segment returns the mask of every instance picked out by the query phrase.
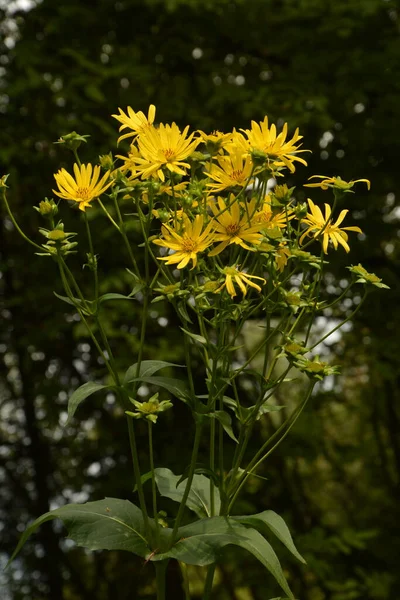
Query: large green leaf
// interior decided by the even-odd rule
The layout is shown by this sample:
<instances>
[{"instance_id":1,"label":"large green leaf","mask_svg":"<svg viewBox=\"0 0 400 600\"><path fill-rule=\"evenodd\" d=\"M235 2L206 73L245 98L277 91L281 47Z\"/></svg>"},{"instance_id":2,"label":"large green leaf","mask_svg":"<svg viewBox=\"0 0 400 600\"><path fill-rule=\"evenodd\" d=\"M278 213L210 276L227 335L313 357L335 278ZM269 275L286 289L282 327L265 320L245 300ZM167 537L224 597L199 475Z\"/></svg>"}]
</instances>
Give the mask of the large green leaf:
<instances>
[{"instance_id":1,"label":"large green leaf","mask_svg":"<svg viewBox=\"0 0 400 600\"><path fill-rule=\"evenodd\" d=\"M128 368L124 376L123 383L126 384L136 380L137 377L149 377L161 369L167 367L182 367L182 365L178 365L173 363L168 362L159 360L143 360L140 365L139 374L137 374L137 363L135 363Z\"/></svg>"},{"instance_id":2,"label":"large green leaf","mask_svg":"<svg viewBox=\"0 0 400 600\"><path fill-rule=\"evenodd\" d=\"M151 560L162 560L168 558L174 558L185 563L200 566L205 566L217 561L221 550L225 546L231 544L244 548L253 554L270 572L290 599L295 600L293 595L284 576L280 563L272 547L262 535L254 529L246 527L228 517L212 517L214 518L203 519L194 523L180 528L179 533L180 538L170 550L164 553L154 555Z\"/></svg>"},{"instance_id":3,"label":"large green leaf","mask_svg":"<svg viewBox=\"0 0 400 600\"><path fill-rule=\"evenodd\" d=\"M283 518L273 511L268 510L258 514L247 516L235 516L231 518L245 525L247 525L262 532L265 530L265 526L275 534L275 535L297 559L303 563L305 563L305 561L296 548L289 530Z\"/></svg>"},{"instance_id":4,"label":"large green leaf","mask_svg":"<svg viewBox=\"0 0 400 600\"><path fill-rule=\"evenodd\" d=\"M62 520L69 533L69 537L78 545L93 550L126 550L143 557L149 555L150 549L144 536L144 524L141 510L133 504L126 500L110 498L99 501L91 502L84 504L70 504L47 513L35 520L24 532L9 562L13 560L32 533L41 525L47 521L58 518Z\"/></svg>"},{"instance_id":5,"label":"large green leaf","mask_svg":"<svg viewBox=\"0 0 400 600\"><path fill-rule=\"evenodd\" d=\"M68 401L68 416L67 423L69 422L75 413L80 403L87 398L87 397L100 390L105 389L111 387L93 382L87 382L78 388L71 396Z\"/></svg>"},{"instance_id":6,"label":"large green leaf","mask_svg":"<svg viewBox=\"0 0 400 600\"><path fill-rule=\"evenodd\" d=\"M193 511L201 518L209 517L211 514L210 489L210 480L202 475L195 474L186 504L187 508ZM167 497L179 503L183 496L186 485L186 481L179 482L182 477L174 475L172 471L166 468L157 468L155 471L155 478L158 489L161 496ZM220 501L219 490L214 486L214 509L217 514L220 508Z\"/></svg>"},{"instance_id":7,"label":"large green leaf","mask_svg":"<svg viewBox=\"0 0 400 600\"><path fill-rule=\"evenodd\" d=\"M159 376L152 377L138 377L132 381L138 381L161 387L167 390L181 400L187 402L190 398L190 394L185 383L182 380L174 378Z\"/></svg>"}]
</instances>

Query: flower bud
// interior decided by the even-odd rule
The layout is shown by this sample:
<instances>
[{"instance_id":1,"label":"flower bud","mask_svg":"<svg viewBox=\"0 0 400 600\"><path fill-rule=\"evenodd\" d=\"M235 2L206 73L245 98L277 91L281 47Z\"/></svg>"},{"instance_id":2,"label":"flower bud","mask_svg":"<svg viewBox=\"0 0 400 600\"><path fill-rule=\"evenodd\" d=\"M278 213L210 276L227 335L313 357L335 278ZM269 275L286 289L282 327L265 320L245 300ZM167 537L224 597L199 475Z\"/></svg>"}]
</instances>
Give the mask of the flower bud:
<instances>
[{"instance_id":1,"label":"flower bud","mask_svg":"<svg viewBox=\"0 0 400 600\"><path fill-rule=\"evenodd\" d=\"M111 152L107 154L99 156L99 162L101 167L106 171L112 170L114 162L113 157Z\"/></svg>"},{"instance_id":2,"label":"flower bud","mask_svg":"<svg viewBox=\"0 0 400 600\"><path fill-rule=\"evenodd\" d=\"M46 198L45 199L45 200L40 202L38 207L34 207L35 210L40 213L40 215L47 218L51 218L55 216L58 212L58 208L55 202L51 199L50 200Z\"/></svg>"},{"instance_id":3,"label":"flower bud","mask_svg":"<svg viewBox=\"0 0 400 600\"><path fill-rule=\"evenodd\" d=\"M56 144L65 144L66 147L71 150L74 151L78 149L82 142L86 143L86 138L91 137L88 135L81 135L74 131L70 133L60 137Z\"/></svg>"},{"instance_id":4,"label":"flower bud","mask_svg":"<svg viewBox=\"0 0 400 600\"><path fill-rule=\"evenodd\" d=\"M59 229L55 229L53 230L48 232L48 236L47 234L48 239L56 242L60 242L64 240L67 236L67 235L63 230Z\"/></svg>"},{"instance_id":5,"label":"flower bud","mask_svg":"<svg viewBox=\"0 0 400 600\"><path fill-rule=\"evenodd\" d=\"M10 187L6 185L7 177L8 179L9 175L8 173L0 178L0 189L4 189Z\"/></svg>"}]
</instances>

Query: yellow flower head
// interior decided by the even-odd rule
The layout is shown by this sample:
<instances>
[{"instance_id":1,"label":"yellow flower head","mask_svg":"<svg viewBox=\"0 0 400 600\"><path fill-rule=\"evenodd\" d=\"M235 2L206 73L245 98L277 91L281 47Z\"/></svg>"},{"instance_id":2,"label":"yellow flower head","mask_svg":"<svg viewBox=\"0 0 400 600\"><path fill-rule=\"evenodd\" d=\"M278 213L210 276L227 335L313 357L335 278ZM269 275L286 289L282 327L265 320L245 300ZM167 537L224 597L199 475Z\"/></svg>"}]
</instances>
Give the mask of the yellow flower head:
<instances>
[{"instance_id":1,"label":"yellow flower head","mask_svg":"<svg viewBox=\"0 0 400 600\"><path fill-rule=\"evenodd\" d=\"M100 173L100 165L93 168L91 164L83 164L79 166L75 163L73 167L75 178L63 168L54 175L59 191L53 190L56 195L66 200L71 200L79 203L79 209L83 211L90 206L90 202L100 196L112 185L112 181L107 182L110 174L109 170L99 181Z\"/></svg>"},{"instance_id":2,"label":"yellow flower head","mask_svg":"<svg viewBox=\"0 0 400 600\"><path fill-rule=\"evenodd\" d=\"M367 186L368 190L370 190L370 181L366 179L362 179L354 180L347 182L343 180L339 177L329 177L323 176L315 175L309 178L310 179L317 178L323 181L303 185L306 187L319 187L324 190L326 190L330 187L331 188L337 189L345 193L348 192L354 193L351 190L355 183L360 182L365 182Z\"/></svg>"},{"instance_id":3,"label":"yellow flower head","mask_svg":"<svg viewBox=\"0 0 400 600\"><path fill-rule=\"evenodd\" d=\"M207 134L199 129L197 132L200 136L201 140L206 146L207 151L211 154L216 154L230 142L232 137L232 133L225 134L225 133L215 130L211 134Z\"/></svg>"},{"instance_id":4,"label":"yellow flower head","mask_svg":"<svg viewBox=\"0 0 400 600\"><path fill-rule=\"evenodd\" d=\"M306 235L311 235L316 238L322 235L322 245L324 253L327 253L329 243L331 241L336 251L339 243L347 252L351 251L347 243L348 237L345 231L352 231L362 233L361 229L356 226L340 228L339 227L349 210L342 210L337 220L334 224L331 219L331 209L329 205L325 203L325 218L323 215L321 209L314 204L309 198L308 201L310 212L301 222L308 226L306 230L300 238L300 245Z\"/></svg>"},{"instance_id":5,"label":"yellow flower head","mask_svg":"<svg viewBox=\"0 0 400 600\"><path fill-rule=\"evenodd\" d=\"M206 184L212 192L219 192L236 186L243 187L250 183L250 178L252 174L253 168L250 156L244 157L243 153L240 149L236 148L230 154L217 157L218 167L215 163L211 167L210 172L205 174L214 181Z\"/></svg>"},{"instance_id":6,"label":"yellow flower head","mask_svg":"<svg viewBox=\"0 0 400 600\"><path fill-rule=\"evenodd\" d=\"M168 265L178 263L177 268L180 269L185 267L192 259L193 269L197 263L197 254L203 251L212 244L214 239L212 231L213 222L210 222L202 232L204 219L202 215L197 215L192 223L184 213L183 220L178 225L179 231L166 224L162 225L162 232L163 238L154 240L153 243L163 247L175 251L172 255L157 258L166 262Z\"/></svg>"},{"instance_id":7,"label":"yellow flower head","mask_svg":"<svg viewBox=\"0 0 400 600\"><path fill-rule=\"evenodd\" d=\"M220 292L225 286L227 291L232 298L236 296L235 284L239 287L244 296L246 296L247 290L246 285L254 288L259 292L261 292L261 287L257 284L250 280L257 279L261 281L265 284L266 280L263 278L258 276L250 275L244 272L238 271L237 267L226 267L223 269L223 273L225 276L225 281L222 285L216 292Z\"/></svg>"},{"instance_id":8,"label":"yellow flower head","mask_svg":"<svg viewBox=\"0 0 400 600\"><path fill-rule=\"evenodd\" d=\"M174 123L165 125L160 124L158 128L154 128L148 129L140 135L138 141L139 157L131 156L132 163L136 164L134 175L146 179L153 176L158 177L161 181L165 181L165 176L162 168L164 167L174 174L185 175L186 173L185 168L189 168L190 164L183 162L186 159L193 153L199 142L198 139L193 140L194 132L187 137L189 125L181 132L178 126Z\"/></svg>"},{"instance_id":9,"label":"yellow flower head","mask_svg":"<svg viewBox=\"0 0 400 600\"><path fill-rule=\"evenodd\" d=\"M119 115L111 115L116 119L121 123L122 123L119 129L120 132L127 128L131 130L130 132L123 135L118 138L117 143L129 137L135 137L148 129L153 127L155 117L156 109L154 105L150 105L147 118L142 111L134 112L131 107L127 107L128 114L124 113L119 107Z\"/></svg>"},{"instance_id":10,"label":"yellow flower head","mask_svg":"<svg viewBox=\"0 0 400 600\"><path fill-rule=\"evenodd\" d=\"M263 204L261 210L257 211L254 217L255 222L263 223L262 230L275 229L277 226L279 229L283 229L287 226L287 222L291 220L295 217L294 212L291 208L286 211L283 211L276 213L273 212L269 196L266 196Z\"/></svg>"},{"instance_id":11,"label":"yellow flower head","mask_svg":"<svg viewBox=\"0 0 400 600\"><path fill-rule=\"evenodd\" d=\"M237 244L248 250L253 250L245 242L257 245L261 243L261 237L260 230L264 227L260 223L251 219L251 217L254 213L255 203L255 199L248 204L247 210L241 216L240 203L236 200L227 206L223 198L219 197L217 203L211 204L211 209L214 214L215 219L214 226L215 231L214 238L215 242L222 242L208 254L214 256L220 253L230 244ZM235 196L231 194L231 202Z\"/></svg>"},{"instance_id":12,"label":"yellow flower head","mask_svg":"<svg viewBox=\"0 0 400 600\"><path fill-rule=\"evenodd\" d=\"M299 135L298 127L296 130L292 139L286 142L287 132L287 123L285 123L282 132L277 135L275 124L268 126L268 117L266 116L262 122L258 123L254 121L250 122L252 126L250 130L243 130L247 136L248 142L252 152L256 152L259 158L260 153L265 155L266 165L285 166L292 172L296 171L293 163L297 161L307 166L306 161L296 155L301 152L307 152L307 150L299 150L300 146L295 144L303 137Z\"/></svg>"}]
</instances>

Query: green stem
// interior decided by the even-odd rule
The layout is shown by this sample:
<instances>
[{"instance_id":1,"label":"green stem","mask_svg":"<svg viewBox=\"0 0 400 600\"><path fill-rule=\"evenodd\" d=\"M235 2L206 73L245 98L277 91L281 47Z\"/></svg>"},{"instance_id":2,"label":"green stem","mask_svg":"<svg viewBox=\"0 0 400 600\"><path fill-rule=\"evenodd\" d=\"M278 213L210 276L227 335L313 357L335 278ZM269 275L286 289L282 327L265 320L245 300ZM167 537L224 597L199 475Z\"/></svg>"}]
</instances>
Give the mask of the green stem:
<instances>
[{"instance_id":1,"label":"green stem","mask_svg":"<svg viewBox=\"0 0 400 600\"><path fill-rule=\"evenodd\" d=\"M175 542L180 524L185 510L187 498L188 498L193 480L202 432L203 426L203 418L197 416L196 422L195 437L193 445L190 467L185 489L179 508L171 538L171 546Z\"/></svg>"},{"instance_id":2,"label":"green stem","mask_svg":"<svg viewBox=\"0 0 400 600\"><path fill-rule=\"evenodd\" d=\"M182 577L182 585L185 595L185 600L190 600L190 594L189 579L188 575L187 566L184 562L180 561L178 561Z\"/></svg>"},{"instance_id":3,"label":"green stem","mask_svg":"<svg viewBox=\"0 0 400 600\"><path fill-rule=\"evenodd\" d=\"M157 598L157 600L166 600L166 572L169 560L164 560L162 561L154 561L153 563L155 567L156 573Z\"/></svg>"},{"instance_id":4,"label":"green stem","mask_svg":"<svg viewBox=\"0 0 400 600\"><path fill-rule=\"evenodd\" d=\"M305 397L301 404L296 408L292 414L265 443L256 454L250 462L241 478L240 479L236 490L228 506L227 514L229 514L242 488L253 471L272 453L286 437L304 409L310 397L316 382L315 381L311 381L309 388ZM277 437L278 440L263 457L261 456L266 449ZM283 431L282 435L279 438L279 434Z\"/></svg>"},{"instance_id":5,"label":"green stem","mask_svg":"<svg viewBox=\"0 0 400 600\"><path fill-rule=\"evenodd\" d=\"M132 263L135 274L139 276L140 271L139 271L135 257L134 257L132 249L127 236L125 226L119 206L116 194L113 194L112 196L114 203L119 222L119 230L122 236L130 258Z\"/></svg>"},{"instance_id":6,"label":"green stem","mask_svg":"<svg viewBox=\"0 0 400 600\"><path fill-rule=\"evenodd\" d=\"M4 189L2 189L2 197L6 207L7 212L15 228L24 240L26 241L37 249L43 252L43 247L42 247L31 240L26 236L17 223L12 213L7 200L6 194Z\"/></svg>"},{"instance_id":7,"label":"green stem","mask_svg":"<svg viewBox=\"0 0 400 600\"><path fill-rule=\"evenodd\" d=\"M157 493L155 477L154 457L153 452L153 444L152 427L152 423L148 420L148 427L149 449L149 456L151 476L152 488L153 515L155 521L156 539L156 545L159 546L160 539L159 528L157 502Z\"/></svg>"},{"instance_id":8,"label":"green stem","mask_svg":"<svg viewBox=\"0 0 400 600\"><path fill-rule=\"evenodd\" d=\"M97 302L99 291L98 275L97 268L97 260L94 253L94 249L92 239L89 223L86 211L84 212L85 218L85 222L88 239L89 245L89 249L91 257L91 263L90 267L93 272L94 276L94 297L96 302Z\"/></svg>"},{"instance_id":9,"label":"green stem","mask_svg":"<svg viewBox=\"0 0 400 600\"><path fill-rule=\"evenodd\" d=\"M209 600L211 597L213 583L216 567L216 563L212 563L214 564L209 565L207 571L206 579L203 594L203 599L201 600Z\"/></svg>"},{"instance_id":10,"label":"green stem","mask_svg":"<svg viewBox=\"0 0 400 600\"><path fill-rule=\"evenodd\" d=\"M98 202L101 207L103 211L106 215L107 217L116 229L120 232L121 232L120 228L116 222L112 217L102 202L98 198Z\"/></svg>"},{"instance_id":11,"label":"green stem","mask_svg":"<svg viewBox=\"0 0 400 600\"><path fill-rule=\"evenodd\" d=\"M359 303L356 308L345 320L340 323L325 335L312 346L311 346L309 350L313 350L313 349L336 331L342 327L342 326L353 318L360 309L365 300L367 296L368 292L366 291L363 297Z\"/></svg>"}]
</instances>

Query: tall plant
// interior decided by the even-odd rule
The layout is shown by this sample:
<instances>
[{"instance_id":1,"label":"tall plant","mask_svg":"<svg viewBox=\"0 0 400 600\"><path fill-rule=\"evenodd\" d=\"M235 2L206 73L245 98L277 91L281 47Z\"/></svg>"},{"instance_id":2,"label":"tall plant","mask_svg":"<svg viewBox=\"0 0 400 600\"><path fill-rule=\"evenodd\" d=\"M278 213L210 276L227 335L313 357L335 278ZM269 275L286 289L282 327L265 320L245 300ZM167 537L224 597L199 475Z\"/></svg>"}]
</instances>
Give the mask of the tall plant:
<instances>
[{"instance_id":1,"label":"tall plant","mask_svg":"<svg viewBox=\"0 0 400 600\"><path fill-rule=\"evenodd\" d=\"M345 195L351 192L356 181L346 182L339 177L314 176L319 180L305 185L334 191L332 205L325 203L324 212L309 198L307 204L297 202L284 181L285 171L293 172L298 164L307 166L298 129L290 139L286 123L279 134L266 118L249 129L227 133L180 130L176 123L155 125L155 106L150 106L147 116L130 108L115 115L123 133L117 142L130 138L128 155L100 156L100 165L82 164L77 150L87 137L74 132L59 139L76 156L71 173L63 168L56 173L54 194L81 211L86 226L88 253L82 256L82 264L90 269L94 281L91 296L80 287L67 259L84 245L57 220L60 207L53 199L45 199L36 208L48 225L39 230L45 240L42 244L27 237L17 223L6 198L6 176L1 179L2 196L14 227L42 255L56 260L66 296L57 296L76 309L110 375L106 383L87 382L73 393L67 407L70 420L81 402L94 392L112 390L126 413L138 506L128 500L112 498L80 505L70 504L44 514L26 529L12 557L44 521L61 518L73 541L89 549L128 550L155 564L157 599L165 598L165 571L171 558L180 561L186 598L191 598L186 565L208 566L202 598L210 598L218 556L222 547L231 544L247 549L268 569L288 598L293 598L279 561L265 534L273 533L298 560L303 561L282 518L269 508L257 515L235 515L235 502L249 479L288 434L309 401L316 383L339 371L319 358L318 345L355 315L372 287L388 287L360 265L348 267L353 277L341 295L330 302L320 302L329 248L349 250L348 232L362 233L358 226L341 226L349 210L340 208ZM130 294L100 293L98 261L87 212L97 202L122 242L133 286ZM162 412L172 409L175 400L185 403L194 418L195 432L190 462L182 475L176 475L166 466L155 466L152 441ZM142 308L138 356L126 372L120 373L102 318L102 304L122 300L138 301ZM186 364L177 365L143 355L151 303L170 302L179 320ZM289 381L291 372L307 376L303 397L279 429L250 457L249 441L262 416L277 409L276 392ZM317 340L313 327L317 316L340 302L355 283L365 284L364 296L339 323ZM147 423L150 472L144 473L138 457L135 427L137 419ZM254 349L241 346L244 329L253 318L262 332ZM179 506L175 518L168 521L159 509L159 496L173 499ZM207 394L199 394L193 374L193 358L201 361ZM126 222L134 220L142 236L142 244L134 248L127 232ZM240 394L242 378L252 381L253 404L249 405ZM198 456L202 439L208 439L209 457ZM158 374L172 369L185 374L180 378ZM150 506L146 501L143 485L151 485ZM193 517L187 522L186 508Z\"/></svg>"}]
</instances>

